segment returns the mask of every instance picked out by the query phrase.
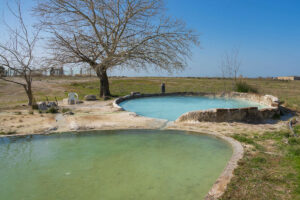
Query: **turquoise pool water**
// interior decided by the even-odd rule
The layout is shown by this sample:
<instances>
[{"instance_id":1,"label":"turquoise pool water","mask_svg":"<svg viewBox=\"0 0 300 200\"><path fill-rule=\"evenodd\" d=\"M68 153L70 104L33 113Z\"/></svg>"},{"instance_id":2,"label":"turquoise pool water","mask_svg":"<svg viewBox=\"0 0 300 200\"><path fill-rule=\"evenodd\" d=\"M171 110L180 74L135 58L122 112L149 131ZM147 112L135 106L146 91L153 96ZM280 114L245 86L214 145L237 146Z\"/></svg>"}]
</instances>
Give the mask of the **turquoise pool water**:
<instances>
[{"instance_id":1,"label":"turquoise pool water","mask_svg":"<svg viewBox=\"0 0 300 200\"><path fill-rule=\"evenodd\" d=\"M149 117L162 119L166 119L170 121L175 121L178 117L184 113L191 111L212 109L213 108L231 108L254 107L262 108L267 107L261 104L249 101L243 100L232 99L218 98L200 97L190 96L170 96L168 97L155 97L139 98L125 101L120 103L120 106L124 108L125 110L134 112L139 115Z\"/></svg>"},{"instance_id":2,"label":"turquoise pool water","mask_svg":"<svg viewBox=\"0 0 300 200\"><path fill-rule=\"evenodd\" d=\"M21 137L0 138L0 199L7 200L111 200L129 199L134 200L178 200L203 199L226 165L232 154L232 149L228 144L218 139L204 135L186 134L189 132L179 131L139 130L117 130L115 131L103 131L79 133L70 133L47 135L41 135Z\"/></svg>"}]
</instances>

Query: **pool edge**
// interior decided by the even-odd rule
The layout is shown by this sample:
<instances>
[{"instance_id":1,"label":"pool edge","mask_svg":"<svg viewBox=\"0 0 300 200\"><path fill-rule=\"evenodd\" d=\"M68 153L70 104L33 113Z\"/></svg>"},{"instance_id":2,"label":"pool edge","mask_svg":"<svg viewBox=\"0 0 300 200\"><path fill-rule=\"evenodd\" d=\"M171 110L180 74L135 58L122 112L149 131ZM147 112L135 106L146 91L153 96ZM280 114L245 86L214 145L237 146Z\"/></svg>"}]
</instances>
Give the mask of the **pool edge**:
<instances>
[{"instance_id":1,"label":"pool edge","mask_svg":"<svg viewBox=\"0 0 300 200\"><path fill-rule=\"evenodd\" d=\"M152 97L177 96L199 96L219 98L218 97L246 100L262 104L262 105L266 105L269 107L259 109L256 107L232 108L228 109L218 108L206 110L191 111L183 114L175 120L179 122L188 121L192 121L219 122L244 122L257 123L272 119L280 114L279 106L280 102L278 98L274 96L270 95L262 95L251 93L228 92L218 93L206 93L202 92L198 93L194 92L186 92L164 93L160 93L146 94L136 93L132 92L132 94L117 98L113 102L113 107L120 111L125 111L124 108L119 105L120 103L125 101L139 98Z\"/></svg>"},{"instance_id":2,"label":"pool edge","mask_svg":"<svg viewBox=\"0 0 300 200\"><path fill-rule=\"evenodd\" d=\"M214 136L230 144L232 148L233 152L231 157L226 166L221 174L217 179L207 194L205 198L205 200L216 200L221 197L226 190L227 186L230 182L233 175L234 170L238 167L238 161L243 158L244 153L244 149L241 143L234 139L230 137L228 137L219 133L213 132L203 132L200 130L196 128L192 127L186 127L174 126L172 127L167 127L166 130L174 130L189 131Z\"/></svg>"}]
</instances>

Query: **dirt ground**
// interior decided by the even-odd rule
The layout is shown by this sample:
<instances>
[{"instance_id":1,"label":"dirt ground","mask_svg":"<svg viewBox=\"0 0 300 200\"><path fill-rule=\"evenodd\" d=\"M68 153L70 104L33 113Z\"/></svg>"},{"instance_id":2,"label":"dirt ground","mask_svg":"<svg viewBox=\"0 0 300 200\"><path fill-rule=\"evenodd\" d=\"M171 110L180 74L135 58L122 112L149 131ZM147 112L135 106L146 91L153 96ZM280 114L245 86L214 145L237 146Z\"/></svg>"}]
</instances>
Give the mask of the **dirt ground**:
<instances>
[{"instance_id":1,"label":"dirt ground","mask_svg":"<svg viewBox=\"0 0 300 200\"><path fill-rule=\"evenodd\" d=\"M57 114L43 113L39 113L35 110L34 114L30 113L30 109L25 106L23 108L11 109L0 112L0 132L11 134L27 134L44 133L49 131L53 132L74 131L96 129L118 129L127 128L131 129L146 128L152 129L162 127L166 122L166 120L159 120L142 117L129 112L120 112L112 107L112 101L99 101L89 102L87 101L82 104L78 104L74 106L65 105L60 100L59 104L61 108L69 109L76 114L72 115Z\"/></svg>"},{"instance_id":2,"label":"dirt ground","mask_svg":"<svg viewBox=\"0 0 300 200\"><path fill-rule=\"evenodd\" d=\"M165 120L154 119L141 116L138 116L134 113L123 111L119 111L112 106L112 100L108 101L86 101L82 104L72 105L67 105L60 101L58 102L61 108L69 109L75 114L73 115L43 113L39 113L36 111L32 114L27 106L6 110L2 110L0 113L0 132L22 134L30 134L46 132L50 130L58 132L69 131L73 131L95 129L118 129L127 128L132 129L139 128L154 129L174 126L173 122L168 122ZM198 122L180 123L180 126L185 127L192 127L196 128L202 132L218 132L228 136L237 133L261 133L273 131L279 131L287 128L287 121L271 121L268 123L260 124L230 123Z\"/></svg>"}]
</instances>

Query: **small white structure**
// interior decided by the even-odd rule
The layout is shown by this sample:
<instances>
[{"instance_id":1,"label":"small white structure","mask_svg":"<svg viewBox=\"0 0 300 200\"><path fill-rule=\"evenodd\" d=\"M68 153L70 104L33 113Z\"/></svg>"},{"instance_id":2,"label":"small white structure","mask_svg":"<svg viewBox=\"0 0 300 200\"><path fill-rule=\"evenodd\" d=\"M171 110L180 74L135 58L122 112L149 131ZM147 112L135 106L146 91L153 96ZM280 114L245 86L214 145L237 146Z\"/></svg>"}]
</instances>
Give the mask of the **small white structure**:
<instances>
[{"instance_id":1,"label":"small white structure","mask_svg":"<svg viewBox=\"0 0 300 200\"><path fill-rule=\"evenodd\" d=\"M277 77L277 80L287 80L285 81L292 80L300 80L300 76L288 76L284 77Z\"/></svg>"},{"instance_id":2,"label":"small white structure","mask_svg":"<svg viewBox=\"0 0 300 200\"><path fill-rule=\"evenodd\" d=\"M78 94L73 92L71 93L69 93L68 96L68 104L73 105L71 104L76 104L78 101Z\"/></svg>"}]
</instances>

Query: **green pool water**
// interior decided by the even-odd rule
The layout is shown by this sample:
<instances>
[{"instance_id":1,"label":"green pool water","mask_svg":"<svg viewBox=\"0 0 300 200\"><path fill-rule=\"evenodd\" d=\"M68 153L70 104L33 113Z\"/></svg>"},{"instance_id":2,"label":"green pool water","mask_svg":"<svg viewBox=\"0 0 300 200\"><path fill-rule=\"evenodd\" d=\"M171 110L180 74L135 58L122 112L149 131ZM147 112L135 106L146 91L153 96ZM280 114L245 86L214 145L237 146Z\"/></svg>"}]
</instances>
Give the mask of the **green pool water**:
<instances>
[{"instance_id":1,"label":"green pool water","mask_svg":"<svg viewBox=\"0 0 300 200\"><path fill-rule=\"evenodd\" d=\"M77 133L69 133L20 137L0 138L0 199L7 200L118 200L160 200L176 200L203 199L213 184L225 167L232 154L232 149L228 144L211 136L195 134L182 131L138 130L117 130L115 131L104 131Z\"/></svg>"}]
</instances>

